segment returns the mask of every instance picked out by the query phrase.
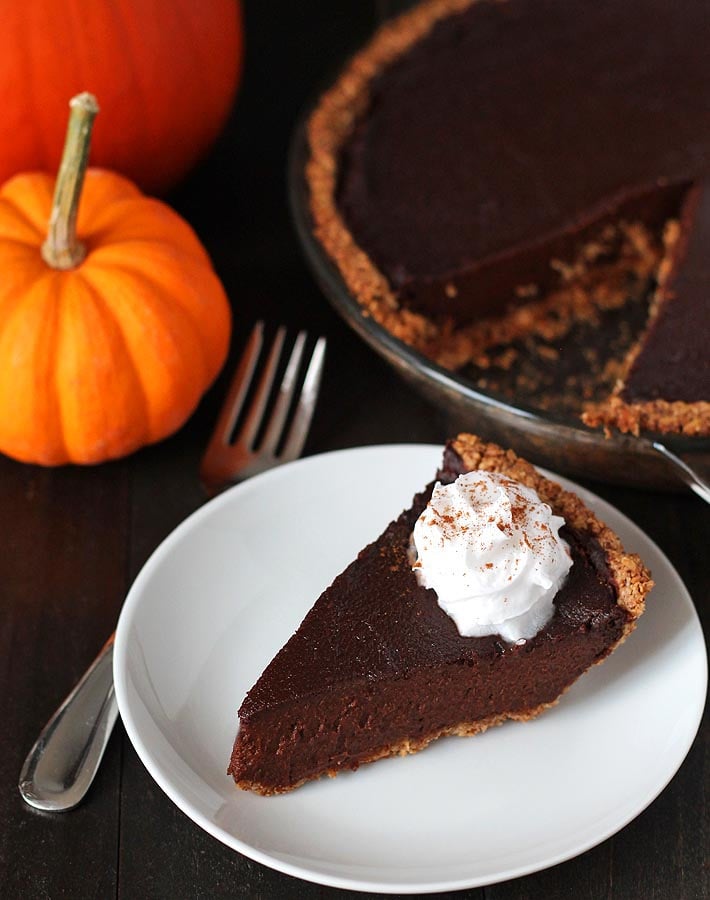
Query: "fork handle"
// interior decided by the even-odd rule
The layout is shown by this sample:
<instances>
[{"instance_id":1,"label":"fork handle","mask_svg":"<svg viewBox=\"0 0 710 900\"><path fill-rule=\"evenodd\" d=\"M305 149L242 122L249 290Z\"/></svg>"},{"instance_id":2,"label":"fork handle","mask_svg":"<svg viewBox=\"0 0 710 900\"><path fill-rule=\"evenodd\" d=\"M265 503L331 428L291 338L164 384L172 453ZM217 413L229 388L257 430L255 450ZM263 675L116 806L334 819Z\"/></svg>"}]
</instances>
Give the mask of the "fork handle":
<instances>
[{"instance_id":1,"label":"fork handle","mask_svg":"<svg viewBox=\"0 0 710 900\"><path fill-rule=\"evenodd\" d=\"M70 810L81 801L93 781L118 714L114 691L112 667L114 636L112 635L92 664L46 725L29 753L21 770L18 787L24 800L37 809L58 812Z\"/></svg>"}]
</instances>

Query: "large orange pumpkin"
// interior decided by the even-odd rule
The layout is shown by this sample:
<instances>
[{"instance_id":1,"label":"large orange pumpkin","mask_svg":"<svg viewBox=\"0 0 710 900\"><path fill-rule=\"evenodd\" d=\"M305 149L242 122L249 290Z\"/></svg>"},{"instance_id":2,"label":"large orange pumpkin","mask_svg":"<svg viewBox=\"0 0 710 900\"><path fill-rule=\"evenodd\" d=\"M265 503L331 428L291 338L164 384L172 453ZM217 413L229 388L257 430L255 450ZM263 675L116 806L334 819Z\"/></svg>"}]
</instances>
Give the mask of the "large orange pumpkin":
<instances>
[{"instance_id":1,"label":"large orange pumpkin","mask_svg":"<svg viewBox=\"0 0 710 900\"><path fill-rule=\"evenodd\" d=\"M13 176L0 190L0 451L22 461L51 465L68 462L93 463L120 456L169 435L185 421L225 361L230 336L230 312L227 299L207 255L191 228L164 203L144 196L131 182L111 172L90 168L84 177L94 100L86 95L75 99L65 155L53 203L54 180L43 172Z\"/></svg>"},{"instance_id":2,"label":"large orange pumpkin","mask_svg":"<svg viewBox=\"0 0 710 900\"><path fill-rule=\"evenodd\" d=\"M242 28L238 0L20 0L3 4L0 34L0 107L2 114L0 149L0 183L17 172L57 169L66 121L66 99L85 89L100 97L103 113L93 138L92 163L121 172L150 192L162 192L181 178L209 147L221 129L232 104L240 71L242 51Z\"/></svg>"}]
</instances>

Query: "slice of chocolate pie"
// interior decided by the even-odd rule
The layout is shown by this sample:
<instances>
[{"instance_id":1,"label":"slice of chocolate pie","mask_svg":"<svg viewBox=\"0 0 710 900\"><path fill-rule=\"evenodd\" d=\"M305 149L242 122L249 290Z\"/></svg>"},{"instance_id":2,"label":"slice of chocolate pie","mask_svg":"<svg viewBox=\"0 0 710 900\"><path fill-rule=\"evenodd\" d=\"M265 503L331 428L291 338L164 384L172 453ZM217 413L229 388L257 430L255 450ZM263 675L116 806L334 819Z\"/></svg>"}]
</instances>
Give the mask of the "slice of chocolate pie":
<instances>
[{"instance_id":1,"label":"slice of chocolate pie","mask_svg":"<svg viewBox=\"0 0 710 900\"><path fill-rule=\"evenodd\" d=\"M710 22L706 0L658 0L430 0L382 27L323 96L308 123L310 157L306 169L314 233L369 317L443 366L486 365L495 349L536 336L556 342L578 323L644 294L671 250L662 243L668 221L677 219L690 186L710 175L710 80L706 77ZM630 419L605 413L599 422L710 435L710 374L705 366L692 372L693 395L680 397L675 376L666 384L664 364L651 334L661 327L661 318L649 329L647 358L660 374L653 385L636 374L611 404L655 402L655 412ZM698 298L703 260L691 252L673 310L674 328L662 326L673 352L684 358L687 337L701 314L707 329L708 300ZM683 213L681 229L695 231L707 247L700 222Z\"/></svg>"},{"instance_id":2,"label":"slice of chocolate pie","mask_svg":"<svg viewBox=\"0 0 710 900\"><path fill-rule=\"evenodd\" d=\"M551 705L588 667L603 660L634 628L653 582L637 555L626 553L617 537L576 497L545 477L513 453L465 433L447 445L437 487L430 485L322 594L297 630L248 693L239 711L240 724L228 770L239 787L267 795L287 791L324 774L331 775L389 755L414 753L442 735L473 735L508 719L529 720ZM495 513L495 502L480 520L481 535L494 535L481 541L480 577L496 588L495 609L526 600L521 590L516 600L507 585L521 566L519 557L540 540L548 546L550 522L565 519L559 534L567 561L561 586L551 580L545 565L524 568L531 584L548 589L524 614L506 617L505 637L481 625L480 614L490 599L478 600L468 611L470 637L460 634L461 617L452 618L440 605L443 595L424 585L419 566L426 560L419 541L416 546L421 558L414 563L413 534L415 523L439 516L454 538L472 525L430 502L433 493L474 478L473 497L493 488L476 482L502 483L515 499L506 515ZM503 551L486 556L488 546L515 548L502 569ZM527 506L532 527L524 533L515 530Z\"/></svg>"}]
</instances>

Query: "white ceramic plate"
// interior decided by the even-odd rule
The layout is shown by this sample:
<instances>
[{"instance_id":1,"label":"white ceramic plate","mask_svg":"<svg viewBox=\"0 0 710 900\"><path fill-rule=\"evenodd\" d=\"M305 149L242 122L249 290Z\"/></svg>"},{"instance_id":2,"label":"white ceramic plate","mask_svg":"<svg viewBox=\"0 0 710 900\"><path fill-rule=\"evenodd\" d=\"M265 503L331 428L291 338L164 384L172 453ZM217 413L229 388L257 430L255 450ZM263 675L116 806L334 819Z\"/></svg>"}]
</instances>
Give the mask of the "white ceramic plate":
<instances>
[{"instance_id":1,"label":"white ceramic plate","mask_svg":"<svg viewBox=\"0 0 710 900\"><path fill-rule=\"evenodd\" d=\"M237 724L236 711L249 687L331 580L411 499L433 476L442 455L439 447L411 445L354 449L309 458L264 474L228 491L192 515L154 553L131 588L118 625L114 669L118 703L127 732L147 769L172 800L202 828L235 850L287 874L334 886L385 892L428 892L478 886L535 871L579 854L623 827L656 797L682 763L696 732L704 703L707 679L706 654L701 629L689 595L668 560L642 532L615 509L587 491L572 486L650 567L657 583L635 634L603 665L586 674L554 708L530 723L509 723L472 739L443 738L418 755L381 761L352 773L311 783L290 794L266 798L237 790L225 773Z\"/></svg>"}]
</instances>

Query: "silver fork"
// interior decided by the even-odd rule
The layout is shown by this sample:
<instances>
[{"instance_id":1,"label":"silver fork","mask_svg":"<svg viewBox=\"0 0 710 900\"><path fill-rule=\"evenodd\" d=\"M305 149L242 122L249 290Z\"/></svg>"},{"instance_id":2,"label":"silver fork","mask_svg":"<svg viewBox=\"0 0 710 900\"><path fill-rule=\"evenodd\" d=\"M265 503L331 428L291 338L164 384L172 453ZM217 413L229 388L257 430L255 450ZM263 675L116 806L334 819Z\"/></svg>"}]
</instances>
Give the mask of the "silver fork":
<instances>
[{"instance_id":1,"label":"silver fork","mask_svg":"<svg viewBox=\"0 0 710 900\"><path fill-rule=\"evenodd\" d=\"M281 326L277 331L251 403L237 435L230 441L237 420L243 408L263 346L264 324L260 321L255 326L241 359L200 466L200 477L209 494L215 493L238 472L240 481L282 463L294 460L301 454L309 428L318 394L325 350L325 338L319 338L315 344L303 382L297 406L287 433L284 428L294 396L307 338L306 332L302 331L297 335L268 423L264 423L264 413L272 390L283 351L286 329ZM257 446L255 442L261 430L264 435Z\"/></svg>"},{"instance_id":2,"label":"silver fork","mask_svg":"<svg viewBox=\"0 0 710 900\"><path fill-rule=\"evenodd\" d=\"M307 339L306 332L300 332L296 338L270 414L265 415L283 352L286 330L279 327L240 429L234 439L230 438L252 385L263 346L264 322L257 322L237 368L200 466L200 477L210 496L231 484L298 457L302 451L312 418L320 386L326 342L322 336L316 341L289 424L289 412L295 400ZM118 714L114 692L112 667L114 635L111 636L95 660L43 729L24 762L17 785L23 798L31 806L45 811L62 812L72 809L82 800L93 781ZM256 446L255 441L262 431L264 436Z\"/></svg>"}]
</instances>

